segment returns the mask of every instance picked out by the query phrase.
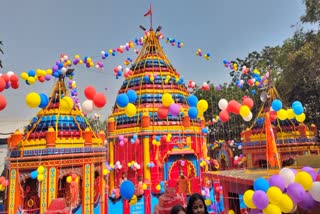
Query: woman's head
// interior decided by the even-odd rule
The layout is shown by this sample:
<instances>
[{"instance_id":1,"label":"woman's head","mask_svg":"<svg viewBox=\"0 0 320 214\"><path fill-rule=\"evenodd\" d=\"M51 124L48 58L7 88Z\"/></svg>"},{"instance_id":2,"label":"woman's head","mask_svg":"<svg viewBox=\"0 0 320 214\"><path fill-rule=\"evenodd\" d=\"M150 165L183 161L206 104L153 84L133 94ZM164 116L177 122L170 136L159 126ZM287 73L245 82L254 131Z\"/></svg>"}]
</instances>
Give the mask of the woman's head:
<instances>
[{"instance_id":1,"label":"woman's head","mask_svg":"<svg viewBox=\"0 0 320 214\"><path fill-rule=\"evenodd\" d=\"M190 196L187 207L187 214L208 214L207 208L204 201L203 197L200 194L196 193Z\"/></svg>"},{"instance_id":2,"label":"woman's head","mask_svg":"<svg viewBox=\"0 0 320 214\"><path fill-rule=\"evenodd\" d=\"M186 214L186 212L183 206L179 205L175 205L175 207L174 205L170 211L170 214Z\"/></svg>"}]
</instances>

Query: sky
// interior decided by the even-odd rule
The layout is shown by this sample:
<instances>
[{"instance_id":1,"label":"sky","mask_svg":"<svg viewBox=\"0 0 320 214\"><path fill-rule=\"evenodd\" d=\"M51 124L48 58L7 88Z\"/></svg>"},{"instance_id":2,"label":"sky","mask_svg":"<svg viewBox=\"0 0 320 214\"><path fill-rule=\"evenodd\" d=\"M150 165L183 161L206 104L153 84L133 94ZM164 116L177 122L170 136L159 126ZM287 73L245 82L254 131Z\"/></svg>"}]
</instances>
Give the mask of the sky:
<instances>
[{"instance_id":1,"label":"sky","mask_svg":"<svg viewBox=\"0 0 320 214\"><path fill-rule=\"evenodd\" d=\"M85 100L83 92L88 85L94 86L98 92L105 92L107 99L107 104L99 113L103 119L110 115L116 96L124 78L116 79L113 73L113 68L122 65L127 56L134 60L137 55L131 51L101 60L99 53L120 46L145 34L138 26L143 25L148 29L150 25L150 18L142 16L149 10L150 1L144 0L94 0L88 1L80 0L74 1L56 0L52 1L46 0L1 0L0 13L0 40L5 44L2 48L5 54L0 56L3 62L4 69L0 69L0 73L6 73L11 70L18 75L31 69L47 69L52 67L59 58L60 54L64 53L73 59L76 54L90 57L95 61L103 61L105 70L86 69L84 65L73 66L76 70L75 80L81 101ZM225 82L230 82L229 70L223 66L223 59L231 60L237 58L245 58L251 51L260 51L266 46L274 46L281 45L283 41L291 37L297 28L293 26L299 23L299 19L305 12L305 7L302 0L221 0L178 1L168 0L152 0L153 27L161 26L163 35L184 43L182 49L160 41L170 61L186 82L193 79L198 85L208 80L216 85ZM20 79L20 89L8 89L1 93L7 98L7 107L0 112L0 121L11 120L27 120L32 118L40 108L30 109L25 102L25 98L28 93L33 92L50 94L56 80L52 79L44 83L37 82L33 85L27 85ZM204 53L210 53L211 57L208 61L201 57L194 55L199 47Z\"/></svg>"}]
</instances>

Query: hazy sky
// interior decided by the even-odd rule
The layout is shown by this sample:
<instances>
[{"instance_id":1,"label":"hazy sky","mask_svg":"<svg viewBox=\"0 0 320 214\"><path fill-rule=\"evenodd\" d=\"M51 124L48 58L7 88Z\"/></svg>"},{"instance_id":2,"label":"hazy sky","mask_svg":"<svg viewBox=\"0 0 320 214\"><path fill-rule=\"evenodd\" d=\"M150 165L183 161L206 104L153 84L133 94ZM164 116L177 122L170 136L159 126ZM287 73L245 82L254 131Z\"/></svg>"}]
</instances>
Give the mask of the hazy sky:
<instances>
[{"instance_id":1,"label":"hazy sky","mask_svg":"<svg viewBox=\"0 0 320 214\"><path fill-rule=\"evenodd\" d=\"M172 47L163 40L161 43L172 64L182 76L186 82L193 80L199 84L208 80L216 84L230 81L228 74L229 70L224 67L222 61L226 59L244 58L249 52L262 50L266 46L272 46L281 45L284 40L292 36L296 28L290 26L299 23L299 17L304 14L305 8L302 0L191 0L185 1L175 0L152 0L154 28L161 24L163 35L184 43L184 48ZM100 60L100 51L116 48L131 40L143 36L143 31L137 27L141 24L149 29L149 18L142 16L148 11L150 1L144 0L78 0L74 1L56 0L1 0L0 11L0 41L3 41L5 55L0 55L4 66L0 73L5 73L11 70L17 74L32 69L44 69L51 68L59 58L61 53L65 53L71 58L78 53L81 57L90 56L95 61ZM98 92L106 92L108 103L100 112L104 118L109 114L114 103L117 92L124 78L116 80L113 74L113 68L122 64L127 57L134 58L138 56L132 51L103 60L105 66L104 70L86 69L84 65L74 66L76 73L75 79L77 83L80 98L84 101L83 91L86 86L91 85L95 86ZM39 109L29 109L25 103L25 96L31 91L50 94L55 80L43 83L38 82L30 86L21 81L19 90L9 89L2 93L7 98L8 104L5 110L0 111L0 120L8 118L31 119ZM194 54L199 47L203 53L210 53L212 58L208 61Z\"/></svg>"}]
</instances>

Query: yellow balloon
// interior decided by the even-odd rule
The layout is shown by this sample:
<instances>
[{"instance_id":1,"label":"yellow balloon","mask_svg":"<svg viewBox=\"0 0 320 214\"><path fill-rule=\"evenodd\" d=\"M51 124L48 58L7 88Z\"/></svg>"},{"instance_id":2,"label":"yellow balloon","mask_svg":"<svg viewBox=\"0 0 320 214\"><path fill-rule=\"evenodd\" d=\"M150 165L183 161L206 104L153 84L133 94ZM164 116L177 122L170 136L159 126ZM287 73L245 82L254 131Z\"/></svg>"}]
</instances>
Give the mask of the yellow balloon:
<instances>
[{"instance_id":1,"label":"yellow balloon","mask_svg":"<svg viewBox=\"0 0 320 214\"><path fill-rule=\"evenodd\" d=\"M162 97L162 103L163 105L168 107L169 106L173 103L174 103L174 101L171 95L172 94L166 93L164 93Z\"/></svg>"},{"instance_id":2,"label":"yellow balloon","mask_svg":"<svg viewBox=\"0 0 320 214\"><path fill-rule=\"evenodd\" d=\"M280 109L277 113L277 117L281 120L286 120L288 118L288 114L286 110L282 109Z\"/></svg>"},{"instance_id":3,"label":"yellow balloon","mask_svg":"<svg viewBox=\"0 0 320 214\"><path fill-rule=\"evenodd\" d=\"M310 174L306 172L302 171L300 172L298 172L295 177L295 182L301 184L306 191L310 190L312 186L313 180Z\"/></svg>"},{"instance_id":4,"label":"yellow balloon","mask_svg":"<svg viewBox=\"0 0 320 214\"><path fill-rule=\"evenodd\" d=\"M197 106L198 111L203 113L204 112L208 109L208 102L206 100L202 99L198 101Z\"/></svg>"},{"instance_id":5,"label":"yellow balloon","mask_svg":"<svg viewBox=\"0 0 320 214\"><path fill-rule=\"evenodd\" d=\"M212 205L211 204L211 200L210 199L206 199L205 201L205 205L208 206Z\"/></svg>"},{"instance_id":6,"label":"yellow balloon","mask_svg":"<svg viewBox=\"0 0 320 214\"><path fill-rule=\"evenodd\" d=\"M128 117L132 117L136 115L137 110L135 105L131 103L128 103L128 104L125 109L125 113Z\"/></svg>"},{"instance_id":7,"label":"yellow balloon","mask_svg":"<svg viewBox=\"0 0 320 214\"><path fill-rule=\"evenodd\" d=\"M271 186L267 191L267 195L270 202L272 204L278 205L281 199L283 193L282 192L279 188L275 186Z\"/></svg>"},{"instance_id":8,"label":"yellow balloon","mask_svg":"<svg viewBox=\"0 0 320 214\"><path fill-rule=\"evenodd\" d=\"M289 119L294 119L295 117L295 115L293 109L289 108L291 109L287 109L288 120Z\"/></svg>"},{"instance_id":9,"label":"yellow balloon","mask_svg":"<svg viewBox=\"0 0 320 214\"><path fill-rule=\"evenodd\" d=\"M286 194L282 194L282 195L279 205L280 210L284 213L290 213L294 208L294 204L291 198Z\"/></svg>"},{"instance_id":10,"label":"yellow balloon","mask_svg":"<svg viewBox=\"0 0 320 214\"><path fill-rule=\"evenodd\" d=\"M37 179L39 182L43 181L44 179L44 175L42 174L38 174Z\"/></svg>"},{"instance_id":11,"label":"yellow balloon","mask_svg":"<svg viewBox=\"0 0 320 214\"><path fill-rule=\"evenodd\" d=\"M68 176L66 180L68 182L66 183L71 183L72 181L72 177L70 176Z\"/></svg>"},{"instance_id":12,"label":"yellow balloon","mask_svg":"<svg viewBox=\"0 0 320 214\"><path fill-rule=\"evenodd\" d=\"M35 83L36 82L36 78L34 77L28 77L27 80L27 82L31 85Z\"/></svg>"},{"instance_id":13,"label":"yellow balloon","mask_svg":"<svg viewBox=\"0 0 320 214\"><path fill-rule=\"evenodd\" d=\"M103 175L108 175L109 174L109 170L107 169L103 169Z\"/></svg>"},{"instance_id":14,"label":"yellow balloon","mask_svg":"<svg viewBox=\"0 0 320 214\"><path fill-rule=\"evenodd\" d=\"M242 117L247 117L250 113L250 108L246 105L242 105L240 108L240 112L239 112Z\"/></svg>"},{"instance_id":15,"label":"yellow balloon","mask_svg":"<svg viewBox=\"0 0 320 214\"><path fill-rule=\"evenodd\" d=\"M4 191L6 187L5 187L1 185L0 186L0 191Z\"/></svg>"},{"instance_id":16,"label":"yellow balloon","mask_svg":"<svg viewBox=\"0 0 320 214\"><path fill-rule=\"evenodd\" d=\"M43 174L45 169L43 166L40 166L37 168L38 174Z\"/></svg>"},{"instance_id":17,"label":"yellow balloon","mask_svg":"<svg viewBox=\"0 0 320 214\"><path fill-rule=\"evenodd\" d=\"M250 208L254 209L257 207L254 204L252 199L254 192L253 190L248 190L244 193L243 198L244 202L247 207Z\"/></svg>"},{"instance_id":18,"label":"yellow balloon","mask_svg":"<svg viewBox=\"0 0 320 214\"><path fill-rule=\"evenodd\" d=\"M142 189L145 190L147 189L147 184L144 183L142 186Z\"/></svg>"},{"instance_id":19,"label":"yellow balloon","mask_svg":"<svg viewBox=\"0 0 320 214\"><path fill-rule=\"evenodd\" d=\"M29 76L28 77L28 73L24 72L23 71L20 75L21 79L26 80L27 80Z\"/></svg>"},{"instance_id":20,"label":"yellow balloon","mask_svg":"<svg viewBox=\"0 0 320 214\"><path fill-rule=\"evenodd\" d=\"M61 99L60 100L60 109L67 112L71 112L72 108L73 110L74 103L71 97L66 96Z\"/></svg>"},{"instance_id":21,"label":"yellow balloon","mask_svg":"<svg viewBox=\"0 0 320 214\"><path fill-rule=\"evenodd\" d=\"M31 108L35 108L38 107L41 102L41 98L39 94L35 92L32 92L27 95L25 100L27 105Z\"/></svg>"},{"instance_id":22,"label":"yellow balloon","mask_svg":"<svg viewBox=\"0 0 320 214\"><path fill-rule=\"evenodd\" d=\"M137 196L135 195L134 194L130 200L129 204L131 205L135 205L137 202Z\"/></svg>"},{"instance_id":23,"label":"yellow balloon","mask_svg":"<svg viewBox=\"0 0 320 214\"><path fill-rule=\"evenodd\" d=\"M228 214L235 214L234 210L230 210L229 209Z\"/></svg>"},{"instance_id":24,"label":"yellow balloon","mask_svg":"<svg viewBox=\"0 0 320 214\"><path fill-rule=\"evenodd\" d=\"M305 113L303 113L299 115L296 115L296 120L301 123L302 121L303 123L306 118Z\"/></svg>"},{"instance_id":25,"label":"yellow balloon","mask_svg":"<svg viewBox=\"0 0 320 214\"><path fill-rule=\"evenodd\" d=\"M159 184L156 186L156 190L159 191L160 191L161 187Z\"/></svg>"},{"instance_id":26,"label":"yellow balloon","mask_svg":"<svg viewBox=\"0 0 320 214\"><path fill-rule=\"evenodd\" d=\"M272 204L270 204L265 208L263 210L263 214L280 214L282 213L280 208L276 205Z\"/></svg>"}]
</instances>

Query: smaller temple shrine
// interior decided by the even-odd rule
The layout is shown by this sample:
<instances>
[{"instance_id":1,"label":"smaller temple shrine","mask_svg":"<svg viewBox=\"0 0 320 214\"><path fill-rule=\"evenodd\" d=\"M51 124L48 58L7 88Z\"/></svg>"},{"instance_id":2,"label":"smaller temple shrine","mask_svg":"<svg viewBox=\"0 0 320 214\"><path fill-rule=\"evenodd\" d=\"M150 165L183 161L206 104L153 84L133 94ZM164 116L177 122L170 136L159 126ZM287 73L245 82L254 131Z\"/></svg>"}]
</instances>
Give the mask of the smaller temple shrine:
<instances>
[{"instance_id":1,"label":"smaller temple shrine","mask_svg":"<svg viewBox=\"0 0 320 214\"><path fill-rule=\"evenodd\" d=\"M64 83L64 77L60 77L54 87L50 97L45 103L47 104L34 116L23 132L17 131L12 134L8 140L8 151L9 151L7 172L9 179L9 184L6 199L6 209L8 213L26 213L30 214L41 213L105 213L105 180L103 175L103 171L106 159L105 132L95 133L80 110L74 103Z\"/></svg>"}]
</instances>

